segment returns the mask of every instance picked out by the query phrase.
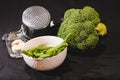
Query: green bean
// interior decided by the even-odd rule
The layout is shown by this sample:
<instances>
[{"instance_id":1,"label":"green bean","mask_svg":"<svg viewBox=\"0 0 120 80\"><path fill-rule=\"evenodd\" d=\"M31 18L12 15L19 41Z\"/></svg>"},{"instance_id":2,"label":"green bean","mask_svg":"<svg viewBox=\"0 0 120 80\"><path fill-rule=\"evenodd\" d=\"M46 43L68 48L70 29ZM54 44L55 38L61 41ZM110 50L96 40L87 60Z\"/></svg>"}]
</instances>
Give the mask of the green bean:
<instances>
[{"instance_id":1,"label":"green bean","mask_svg":"<svg viewBox=\"0 0 120 80\"><path fill-rule=\"evenodd\" d=\"M34 55L30 53L27 53L29 52L25 50L21 50L21 52L29 56L30 56Z\"/></svg>"},{"instance_id":2,"label":"green bean","mask_svg":"<svg viewBox=\"0 0 120 80\"><path fill-rule=\"evenodd\" d=\"M49 54L53 56L56 55L64 50L68 45L68 43L67 43L70 37L71 33L69 33L65 38L63 42L60 44L46 51L46 54Z\"/></svg>"},{"instance_id":3,"label":"green bean","mask_svg":"<svg viewBox=\"0 0 120 80\"><path fill-rule=\"evenodd\" d=\"M45 52L45 54L50 54L52 56L56 55L64 50L68 45L67 43L63 43L59 45L50 49Z\"/></svg>"},{"instance_id":4,"label":"green bean","mask_svg":"<svg viewBox=\"0 0 120 80\"><path fill-rule=\"evenodd\" d=\"M50 54L40 53L40 56L37 58L47 58L52 56Z\"/></svg>"}]
</instances>

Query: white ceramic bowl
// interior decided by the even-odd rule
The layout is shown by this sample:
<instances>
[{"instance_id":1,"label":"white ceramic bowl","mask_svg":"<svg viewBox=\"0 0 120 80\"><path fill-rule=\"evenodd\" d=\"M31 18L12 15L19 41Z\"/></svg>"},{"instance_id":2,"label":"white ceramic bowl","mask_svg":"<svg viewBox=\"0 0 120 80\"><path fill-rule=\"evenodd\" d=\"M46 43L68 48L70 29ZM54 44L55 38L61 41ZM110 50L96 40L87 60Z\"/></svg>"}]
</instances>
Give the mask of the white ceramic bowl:
<instances>
[{"instance_id":1,"label":"white ceramic bowl","mask_svg":"<svg viewBox=\"0 0 120 80\"><path fill-rule=\"evenodd\" d=\"M67 46L62 52L55 56L49 57L50 58L39 59L30 57L24 54L22 54L23 56L23 58L26 64L32 68L38 70L44 71L49 70L51 70L57 67L62 64L66 57L67 51ZM48 46L55 46L59 44L63 41L63 39L55 36L40 36L42 37L37 37L32 39L25 43L25 44L22 49L23 50L28 50L34 47L36 47L40 45L40 44L44 44Z\"/></svg>"}]
</instances>

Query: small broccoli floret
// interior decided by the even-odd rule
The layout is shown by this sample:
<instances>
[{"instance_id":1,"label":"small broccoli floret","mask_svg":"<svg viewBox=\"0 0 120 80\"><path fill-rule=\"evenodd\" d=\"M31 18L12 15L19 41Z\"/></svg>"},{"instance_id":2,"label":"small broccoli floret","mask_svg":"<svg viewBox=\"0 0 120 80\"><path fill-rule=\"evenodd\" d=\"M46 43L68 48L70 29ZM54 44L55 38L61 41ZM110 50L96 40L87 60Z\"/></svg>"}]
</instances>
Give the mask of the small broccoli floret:
<instances>
[{"instance_id":1,"label":"small broccoli floret","mask_svg":"<svg viewBox=\"0 0 120 80\"><path fill-rule=\"evenodd\" d=\"M95 48L99 39L99 37L98 36L94 34L90 34L86 40L86 46L90 46L90 48Z\"/></svg>"},{"instance_id":2,"label":"small broccoli floret","mask_svg":"<svg viewBox=\"0 0 120 80\"><path fill-rule=\"evenodd\" d=\"M96 25L97 24L101 21L100 20L98 12L96 12L94 8L87 6L82 9L84 10L81 10L81 13L82 15L85 19L85 21L90 21L94 24Z\"/></svg>"},{"instance_id":3,"label":"small broccoli floret","mask_svg":"<svg viewBox=\"0 0 120 80\"><path fill-rule=\"evenodd\" d=\"M71 23L77 23L85 21L84 20L84 18L81 14L80 16L81 12L82 9L70 9L66 11L64 15L64 20L68 19L69 20L73 22Z\"/></svg>"},{"instance_id":4,"label":"small broccoli floret","mask_svg":"<svg viewBox=\"0 0 120 80\"><path fill-rule=\"evenodd\" d=\"M78 38L82 41L87 39L88 35L85 31L86 30L82 30L80 33L80 38ZM77 39L76 41L78 41Z\"/></svg>"},{"instance_id":5,"label":"small broccoli floret","mask_svg":"<svg viewBox=\"0 0 120 80\"><path fill-rule=\"evenodd\" d=\"M95 9L89 6L87 6L82 9L70 9L65 12L64 17L64 21L62 22L58 31L58 34L57 35L62 38L64 39L66 35L69 35L67 34L71 33L70 40L68 42L70 46L75 47L81 50L85 50L95 48L99 40L99 34L98 36L96 29L95 31L95 27L96 27L99 22L100 24L100 20L98 12L95 11Z\"/></svg>"},{"instance_id":6,"label":"small broccoli floret","mask_svg":"<svg viewBox=\"0 0 120 80\"><path fill-rule=\"evenodd\" d=\"M91 33L94 31L95 25L94 26L93 22L89 21L87 21L83 23L83 27L86 33L90 34Z\"/></svg>"},{"instance_id":7,"label":"small broccoli floret","mask_svg":"<svg viewBox=\"0 0 120 80\"><path fill-rule=\"evenodd\" d=\"M87 47L84 41L80 43L78 43L76 47L83 51L84 51L88 48Z\"/></svg>"}]
</instances>

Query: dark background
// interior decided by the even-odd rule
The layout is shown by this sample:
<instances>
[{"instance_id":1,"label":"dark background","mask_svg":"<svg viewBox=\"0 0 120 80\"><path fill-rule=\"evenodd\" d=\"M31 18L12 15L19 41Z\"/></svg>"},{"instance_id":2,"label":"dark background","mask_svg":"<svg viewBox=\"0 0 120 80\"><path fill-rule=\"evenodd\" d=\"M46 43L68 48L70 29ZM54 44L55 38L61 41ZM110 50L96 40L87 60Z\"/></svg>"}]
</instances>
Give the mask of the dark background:
<instances>
[{"instance_id":1,"label":"dark background","mask_svg":"<svg viewBox=\"0 0 120 80\"><path fill-rule=\"evenodd\" d=\"M50 12L51 16L51 20L55 20L57 22L62 16L63 18L64 13L67 9L74 8L82 8L85 6L89 6L93 7L99 12L101 20L101 22L103 22L107 25L108 32L107 36L101 41L95 50L86 52L87 53L83 54L78 50L70 48L68 48L68 54L66 59L62 65L55 69L51 71L49 71L43 72L34 70L29 67L24 63L23 59L14 59L9 57L6 47L1 39L0 39L0 76L0 80L120 80L120 35L120 7L119 0L1 0L0 3L0 38L2 37L2 35L11 31L17 31L22 23L22 12L28 7L35 5L43 6L44 7ZM48 30L44 30L47 31L39 34L46 35L56 35L57 29L59 28L59 24Z\"/></svg>"}]
</instances>

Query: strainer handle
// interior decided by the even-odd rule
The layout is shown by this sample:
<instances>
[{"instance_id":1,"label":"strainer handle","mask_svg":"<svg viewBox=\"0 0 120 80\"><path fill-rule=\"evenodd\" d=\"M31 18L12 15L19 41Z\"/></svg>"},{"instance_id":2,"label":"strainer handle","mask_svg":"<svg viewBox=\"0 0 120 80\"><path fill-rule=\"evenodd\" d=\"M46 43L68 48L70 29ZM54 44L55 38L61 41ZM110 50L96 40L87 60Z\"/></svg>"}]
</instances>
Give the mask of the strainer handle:
<instances>
[{"instance_id":1,"label":"strainer handle","mask_svg":"<svg viewBox=\"0 0 120 80\"><path fill-rule=\"evenodd\" d=\"M30 37L27 35L27 27L25 25L22 24L21 26L21 29L19 31L22 32L23 35L27 38L27 40L30 40L32 35L32 37L34 32L33 30L32 31L31 30L29 31L29 35L31 35ZM31 32L30 31L31 31Z\"/></svg>"}]
</instances>

